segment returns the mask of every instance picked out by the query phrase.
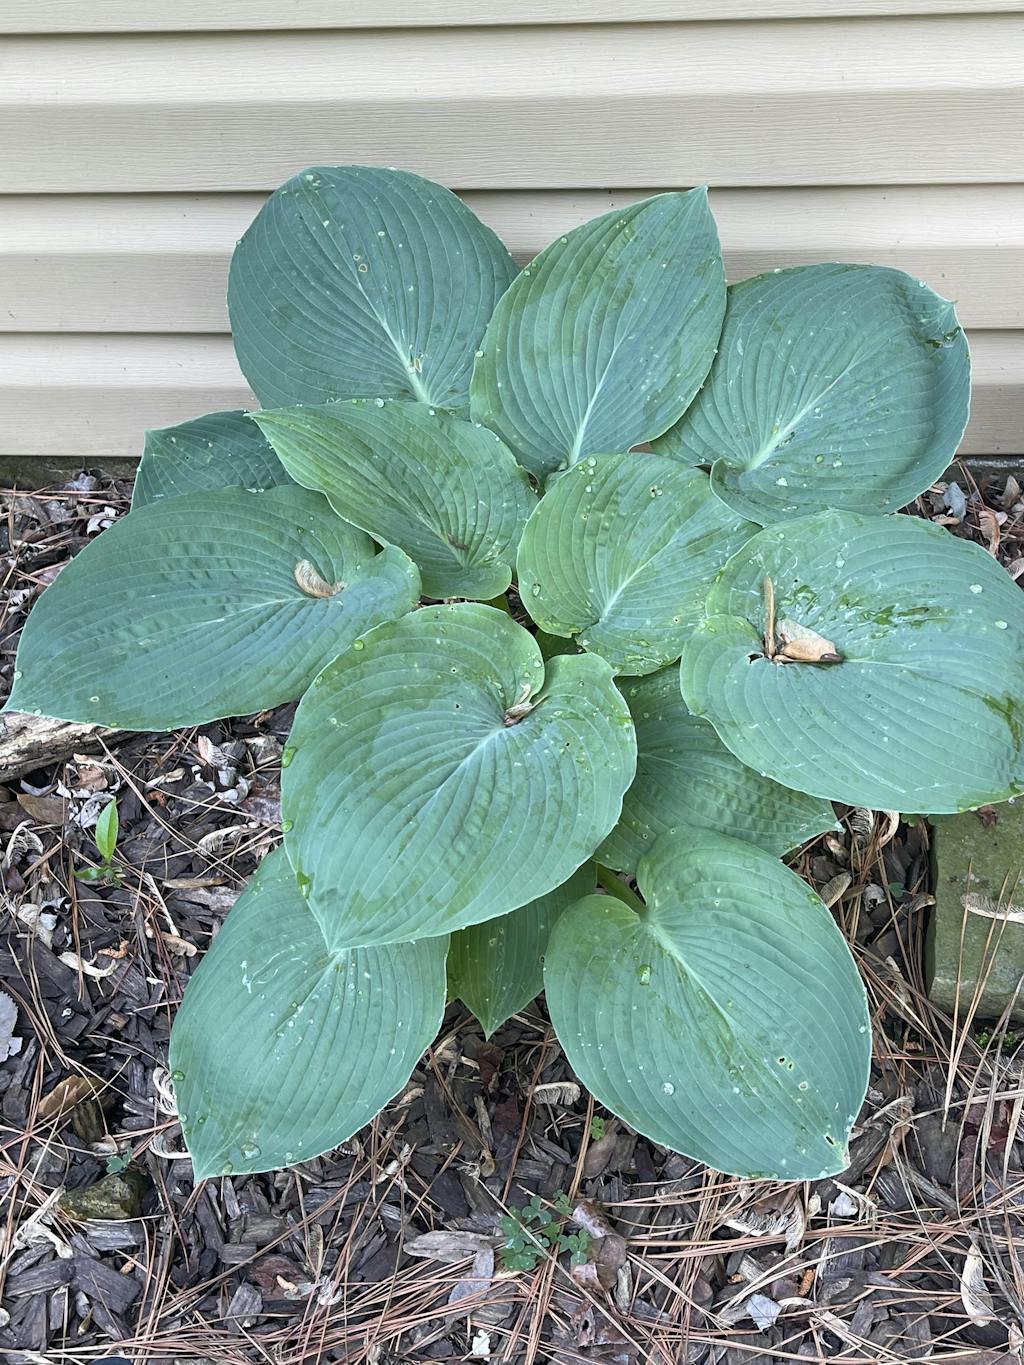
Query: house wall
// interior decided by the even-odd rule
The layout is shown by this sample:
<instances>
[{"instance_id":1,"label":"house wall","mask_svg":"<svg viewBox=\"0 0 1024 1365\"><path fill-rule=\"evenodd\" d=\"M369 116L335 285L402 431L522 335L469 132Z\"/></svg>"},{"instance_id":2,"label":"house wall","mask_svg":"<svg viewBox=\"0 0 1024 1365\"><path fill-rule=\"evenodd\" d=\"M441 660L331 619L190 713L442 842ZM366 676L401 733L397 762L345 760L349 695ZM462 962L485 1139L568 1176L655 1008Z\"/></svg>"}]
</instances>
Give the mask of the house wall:
<instances>
[{"instance_id":1,"label":"house wall","mask_svg":"<svg viewBox=\"0 0 1024 1365\"><path fill-rule=\"evenodd\" d=\"M92 461L140 453L144 429L253 401L236 367L227 331L224 292L230 250L268 191L306 164L355 161L402 166L456 187L523 261L553 237L589 216L656 190L710 183L731 279L776 266L836 259L900 265L958 302L974 355L975 396L965 453L1024 454L1024 4L995 0L516 0L504 9L480 0L381 0L370 6L323 0L0 0L0 457L73 456Z\"/></svg>"}]
</instances>

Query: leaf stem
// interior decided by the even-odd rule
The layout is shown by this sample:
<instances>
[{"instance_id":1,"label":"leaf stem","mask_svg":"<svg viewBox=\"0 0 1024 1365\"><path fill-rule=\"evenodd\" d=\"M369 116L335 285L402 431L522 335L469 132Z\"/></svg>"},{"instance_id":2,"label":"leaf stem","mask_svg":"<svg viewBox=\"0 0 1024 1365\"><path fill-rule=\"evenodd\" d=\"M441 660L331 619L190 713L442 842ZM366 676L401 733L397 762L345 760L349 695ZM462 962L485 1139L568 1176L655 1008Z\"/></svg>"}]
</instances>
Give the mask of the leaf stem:
<instances>
[{"instance_id":1,"label":"leaf stem","mask_svg":"<svg viewBox=\"0 0 1024 1365\"><path fill-rule=\"evenodd\" d=\"M607 892L621 901L631 909L641 915L645 913L646 907L643 901L626 884L622 879L613 872L597 863L597 882Z\"/></svg>"},{"instance_id":2,"label":"leaf stem","mask_svg":"<svg viewBox=\"0 0 1024 1365\"><path fill-rule=\"evenodd\" d=\"M766 657L770 660L775 658L776 651L776 611L774 587L773 582L770 576L764 576L763 587L765 608L764 645Z\"/></svg>"}]
</instances>

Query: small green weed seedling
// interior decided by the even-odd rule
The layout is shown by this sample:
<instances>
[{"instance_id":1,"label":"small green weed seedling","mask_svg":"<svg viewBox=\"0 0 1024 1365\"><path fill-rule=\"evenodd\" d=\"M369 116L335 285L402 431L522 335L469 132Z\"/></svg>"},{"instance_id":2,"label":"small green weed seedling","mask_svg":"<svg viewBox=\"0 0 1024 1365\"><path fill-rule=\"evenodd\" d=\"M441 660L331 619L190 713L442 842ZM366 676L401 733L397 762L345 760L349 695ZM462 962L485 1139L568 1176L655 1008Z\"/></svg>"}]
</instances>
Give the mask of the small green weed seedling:
<instances>
[{"instance_id":1,"label":"small green weed seedling","mask_svg":"<svg viewBox=\"0 0 1024 1365\"><path fill-rule=\"evenodd\" d=\"M112 863L119 831L119 818L115 799L111 799L104 807L100 814L94 829L94 839L102 861L99 865L76 871L73 875L78 879L89 882L112 882L119 885L121 880L120 870Z\"/></svg>"},{"instance_id":2,"label":"small green weed seedling","mask_svg":"<svg viewBox=\"0 0 1024 1365\"><path fill-rule=\"evenodd\" d=\"M192 977L172 1030L170 1067L196 1177L280 1168L337 1147L401 1091L456 996L491 1034L542 990L567 1061L605 1109L656 1142L743 1178L809 1179L841 1171L870 1070L869 1013L855 961L828 909L781 856L836 824L832 803L943 814L1024 793L1024 609L1020 589L984 550L900 510L939 478L956 451L969 413L970 355L952 305L901 271L853 263L786 268L728 285L706 191L661 193L569 230L520 271L493 232L448 190L404 171L348 166L310 168L274 192L234 250L227 297L238 361L262 408L213 414L148 434L130 512L88 545L38 599L22 635L10 708L131 729L171 730L299 701L281 764L283 846L266 858ZM531 1213L509 1254L524 1256L550 1225ZM116 812L96 837L110 876Z\"/></svg>"}]
</instances>

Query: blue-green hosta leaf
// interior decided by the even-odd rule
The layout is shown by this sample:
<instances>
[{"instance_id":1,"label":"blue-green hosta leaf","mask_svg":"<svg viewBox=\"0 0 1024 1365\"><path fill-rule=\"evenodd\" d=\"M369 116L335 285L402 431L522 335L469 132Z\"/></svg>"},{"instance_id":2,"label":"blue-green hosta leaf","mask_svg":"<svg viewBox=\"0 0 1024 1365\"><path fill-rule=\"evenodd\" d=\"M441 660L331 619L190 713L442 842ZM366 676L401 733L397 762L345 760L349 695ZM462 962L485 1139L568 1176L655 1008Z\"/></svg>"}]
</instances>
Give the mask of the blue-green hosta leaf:
<instances>
[{"instance_id":1,"label":"blue-green hosta leaf","mask_svg":"<svg viewBox=\"0 0 1024 1365\"><path fill-rule=\"evenodd\" d=\"M228 302L235 347L243 373L265 408L361 396L401 397L458 409L467 407L472 359L496 303L517 270L501 241L451 191L411 173L366 166L313 167L290 180L273 194L235 249L229 277Z\"/></svg>"},{"instance_id":2,"label":"blue-green hosta leaf","mask_svg":"<svg viewBox=\"0 0 1024 1365\"><path fill-rule=\"evenodd\" d=\"M543 961L551 928L561 912L596 889L596 875L593 863L587 863L560 887L506 915L462 929L452 936L447 966L450 996L464 1001L482 1025L487 1039L505 1022L537 996L543 988Z\"/></svg>"},{"instance_id":3,"label":"blue-green hosta leaf","mask_svg":"<svg viewBox=\"0 0 1024 1365\"><path fill-rule=\"evenodd\" d=\"M823 903L800 878L767 853L744 842L702 831L690 837L664 835L639 864L638 883L647 903L642 915L610 896L590 896L563 914L552 931L543 973L550 1016L571 1066L597 1099L647 1137L728 1173L750 1178L811 1179L840 1171L848 1164L847 1139L865 1094L870 1064L870 1031L865 993L846 943Z\"/></svg>"},{"instance_id":4,"label":"blue-green hosta leaf","mask_svg":"<svg viewBox=\"0 0 1024 1365\"><path fill-rule=\"evenodd\" d=\"M704 188L684 193L665 193L594 219L548 246L519 276L497 305L472 374L472 416L498 432L529 470L541 479L595 452L627 449L662 433L686 409L708 372L720 333L725 304L725 281L717 233Z\"/></svg>"},{"instance_id":5,"label":"blue-green hosta leaf","mask_svg":"<svg viewBox=\"0 0 1024 1365\"><path fill-rule=\"evenodd\" d=\"M135 482L132 507L136 509L161 498L238 486L257 492L292 482L266 439L244 411L221 411L171 427L148 431Z\"/></svg>"},{"instance_id":6,"label":"blue-green hosta leaf","mask_svg":"<svg viewBox=\"0 0 1024 1365\"><path fill-rule=\"evenodd\" d=\"M21 636L10 708L74 721L163 731L271 707L299 696L323 666L373 626L411 611L419 596L419 576L414 564L396 547L377 554L370 538L339 518L322 496L291 485L255 494L236 488L158 500L114 523L67 566L34 606Z\"/></svg>"},{"instance_id":7,"label":"blue-green hosta leaf","mask_svg":"<svg viewBox=\"0 0 1024 1365\"><path fill-rule=\"evenodd\" d=\"M832 808L826 801L787 789L745 766L725 747L710 724L690 714L680 694L678 669L673 667L621 685L636 727L638 755L636 777L625 797L619 823L598 850L599 862L631 874L659 836L669 830L686 833L707 829L748 841L778 856L826 830L838 828Z\"/></svg>"},{"instance_id":8,"label":"blue-green hosta leaf","mask_svg":"<svg viewBox=\"0 0 1024 1365\"><path fill-rule=\"evenodd\" d=\"M494 432L417 403L359 399L348 403L286 409L256 414L256 419L296 482L325 494L340 515L380 540L401 547L419 565L425 596L492 599L509 588L516 551L525 523L537 501L526 473Z\"/></svg>"},{"instance_id":9,"label":"blue-green hosta leaf","mask_svg":"<svg viewBox=\"0 0 1024 1365\"><path fill-rule=\"evenodd\" d=\"M707 718L740 761L793 789L871 808L947 813L1005 799L1024 790L1024 596L988 553L922 520L827 511L765 529L734 555L708 595L706 619L686 648L681 665L682 694L690 710ZM836 648L842 661L827 663L783 662L765 657L765 577L775 586L778 647L807 629Z\"/></svg>"},{"instance_id":10,"label":"blue-green hosta leaf","mask_svg":"<svg viewBox=\"0 0 1024 1365\"><path fill-rule=\"evenodd\" d=\"M548 633L575 638L579 645L606 658L618 674L646 674L679 657L702 612L704 598L714 574L757 528L739 518L712 494L707 476L667 458L638 453L590 456L562 475L547 492L528 522L517 559L520 594L534 620Z\"/></svg>"},{"instance_id":11,"label":"blue-green hosta leaf","mask_svg":"<svg viewBox=\"0 0 1024 1365\"><path fill-rule=\"evenodd\" d=\"M325 669L299 706L286 754L281 792L288 856L330 943L343 946L393 942L443 933L507 913L563 884L614 826L636 765L632 721L605 662L592 656L556 657L545 665L533 637L504 613L480 604L428 607L378 629Z\"/></svg>"},{"instance_id":12,"label":"blue-green hosta leaf","mask_svg":"<svg viewBox=\"0 0 1024 1365\"><path fill-rule=\"evenodd\" d=\"M267 858L227 918L187 988L172 1029L169 1060L183 1128L197 1179L224 1173L266 1171L307 1160L339 1145L375 1116L404 1086L420 1057L436 1036L444 1011L447 938L345 951L331 950L299 893L288 859L279 850Z\"/></svg>"},{"instance_id":13,"label":"blue-green hosta leaf","mask_svg":"<svg viewBox=\"0 0 1024 1365\"><path fill-rule=\"evenodd\" d=\"M896 511L938 478L955 453L967 422L970 393L970 356L952 304L900 271L881 267L831 264L800 267L761 276L731 286L719 350L708 379L690 410L655 445L660 452L692 463L711 464L714 490L740 514L764 525L830 506L860 512Z\"/></svg>"}]
</instances>

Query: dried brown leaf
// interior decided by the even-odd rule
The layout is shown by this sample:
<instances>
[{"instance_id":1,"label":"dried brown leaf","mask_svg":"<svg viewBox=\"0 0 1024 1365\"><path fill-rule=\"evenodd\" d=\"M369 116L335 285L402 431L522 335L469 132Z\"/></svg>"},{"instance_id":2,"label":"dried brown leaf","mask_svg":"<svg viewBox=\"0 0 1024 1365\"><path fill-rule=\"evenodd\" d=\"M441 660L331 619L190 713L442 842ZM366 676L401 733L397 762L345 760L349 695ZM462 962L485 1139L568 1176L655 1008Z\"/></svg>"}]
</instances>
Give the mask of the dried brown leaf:
<instances>
[{"instance_id":1,"label":"dried brown leaf","mask_svg":"<svg viewBox=\"0 0 1024 1365\"><path fill-rule=\"evenodd\" d=\"M783 644L776 657L785 661L809 663L832 663L841 662L843 657L833 642L810 629L788 619L781 619L777 626L777 633Z\"/></svg>"},{"instance_id":2,"label":"dried brown leaf","mask_svg":"<svg viewBox=\"0 0 1024 1365\"><path fill-rule=\"evenodd\" d=\"M1001 509L1008 512L1022 497L1020 484L1014 476L1010 474L1007 478L1004 490L999 500Z\"/></svg>"},{"instance_id":3,"label":"dried brown leaf","mask_svg":"<svg viewBox=\"0 0 1024 1365\"><path fill-rule=\"evenodd\" d=\"M301 560L295 566L293 573L296 584L305 595L315 598L331 598L343 590L346 585L342 582L327 582L310 560Z\"/></svg>"},{"instance_id":4,"label":"dried brown leaf","mask_svg":"<svg viewBox=\"0 0 1024 1365\"><path fill-rule=\"evenodd\" d=\"M602 1238L616 1233L605 1213L595 1201L588 1199L580 1199L573 1208L572 1220L593 1238Z\"/></svg>"},{"instance_id":5,"label":"dried brown leaf","mask_svg":"<svg viewBox=\"0 0 1024 1365\"><path fill-rule=\"evenodd\" d=\"M605 1133L589 1145L584 1162L583 1174L586 1179L593 1179L603 1173L614 1154L618 1141L618 1124L612 1120L607 1123Z\"/></svg>"},{"instance_id":6,"label":"dried brown leaf","mask_svg":"<svg viewBox=\"0 0 1024 1365\"><path fill-rule=\"evenodd\" d=\"M559 1081L537 1085L533 1091L533 1097L537 1102L562 1107L571 1106L579 1101L581 1094L581 1087L577 1083L570 1081Z\"/></svg>"},{"instance_id":7,"label":"dried brown leaf","mask_svg":"<svg viewBox=\"0 0 1024 1365\"><path fill-rule=\"evenodd\" d=\"M984 1326L992 1321L995 1316L991 1297L985 1280L984 1263L976 1244L972 1243L971 1251L965 1256L960 1282L960 1296L965 1309L972 1323L976 1326Z\"/></svg>"},{"instance_id":8,"label":"dried brown leaf","mask_svg":"<svg viewBox=\"0 0 1024 1365\"><path fill-rule=\"evenodd\" d=\"M228 826L208 833L198 840L197 848L208 855L215 856L235 849L247 836L256 832L260 827L253 822L242 825Z\"/></svg>"},{"instance_id":9,"label":"dried brown leaf","mask_svg":"<svg viewBox=\"0 0 1024 1365\"><path fill-rule=\"evenodd\" d=\"M747 1207L733 1211L724 1221L726 1227L760 1238L783 1237L787 1251L794 1251L802 1243L806 1230L808 1212L801 1197L799 1187L789 1187L777 1195L773 1194Z\"/></svg>"},{"instance_id":10,"label":"dried brown leaf","mask_svg":"<svg viewBox=\"0 0 1024 1365\"><path fill-rule=\"evenodd\" d=\"M830 908L835 905L842 896L849 888L852 883L851 873L843 871L833 876L821 889L820 896L825 905Z\"/></svg>"},{"instance_id":11,"label":"dried brown leaf","mask_svg":"<svg viewBox=\"0 0 1024 1365\"><path fill-rule=\"evenodd\" d=\"M995 512L988 508L981 508L978 512L979 527L985 539L988 550L993 556L997 556L1001 537L1001 528L999 518Z\"/></svg>"},{"instance_id":12,"label":"dried brown leaf","mask_svg":"<svg viewBox=\"0 0 1024 1365\"><path fill-rule=\"evenodd\" d=\"M600 1290L608 1294L615 1289L620 1269L625 1265L627 1252L625 1238L613 1232L607 1235L593 1238L587 1249L587 1259L584 1264L572 1266L571 1274L576 1283L593 1291Z\"/></svg>"},{"instance_id":13,"label":"dried brown leaf","mask_svg":"<svg viewBox=\"0 0 1024 1365\"><path fill-rule=\"evenodd\" d=\"M97 1087L95 1082L88 1078L76 1075L72 1075L59 1082L40 1102L38 1109L38 1116L42 1121L47 1122L65 1117L83 1100L95 1094Z\"/></svg>"},{"instance_id":14,"label":"dried brown leaf","mask_svg":"<svg viewBox=\"0 0 1024 1365\"><path fill-rule=\"evenodd\" d=\"M64 800L58 796L37 796L26 793L16 793L16 800L25 812L38 824L63 826L65 810Z\"/></svg>"}]
</instances>

